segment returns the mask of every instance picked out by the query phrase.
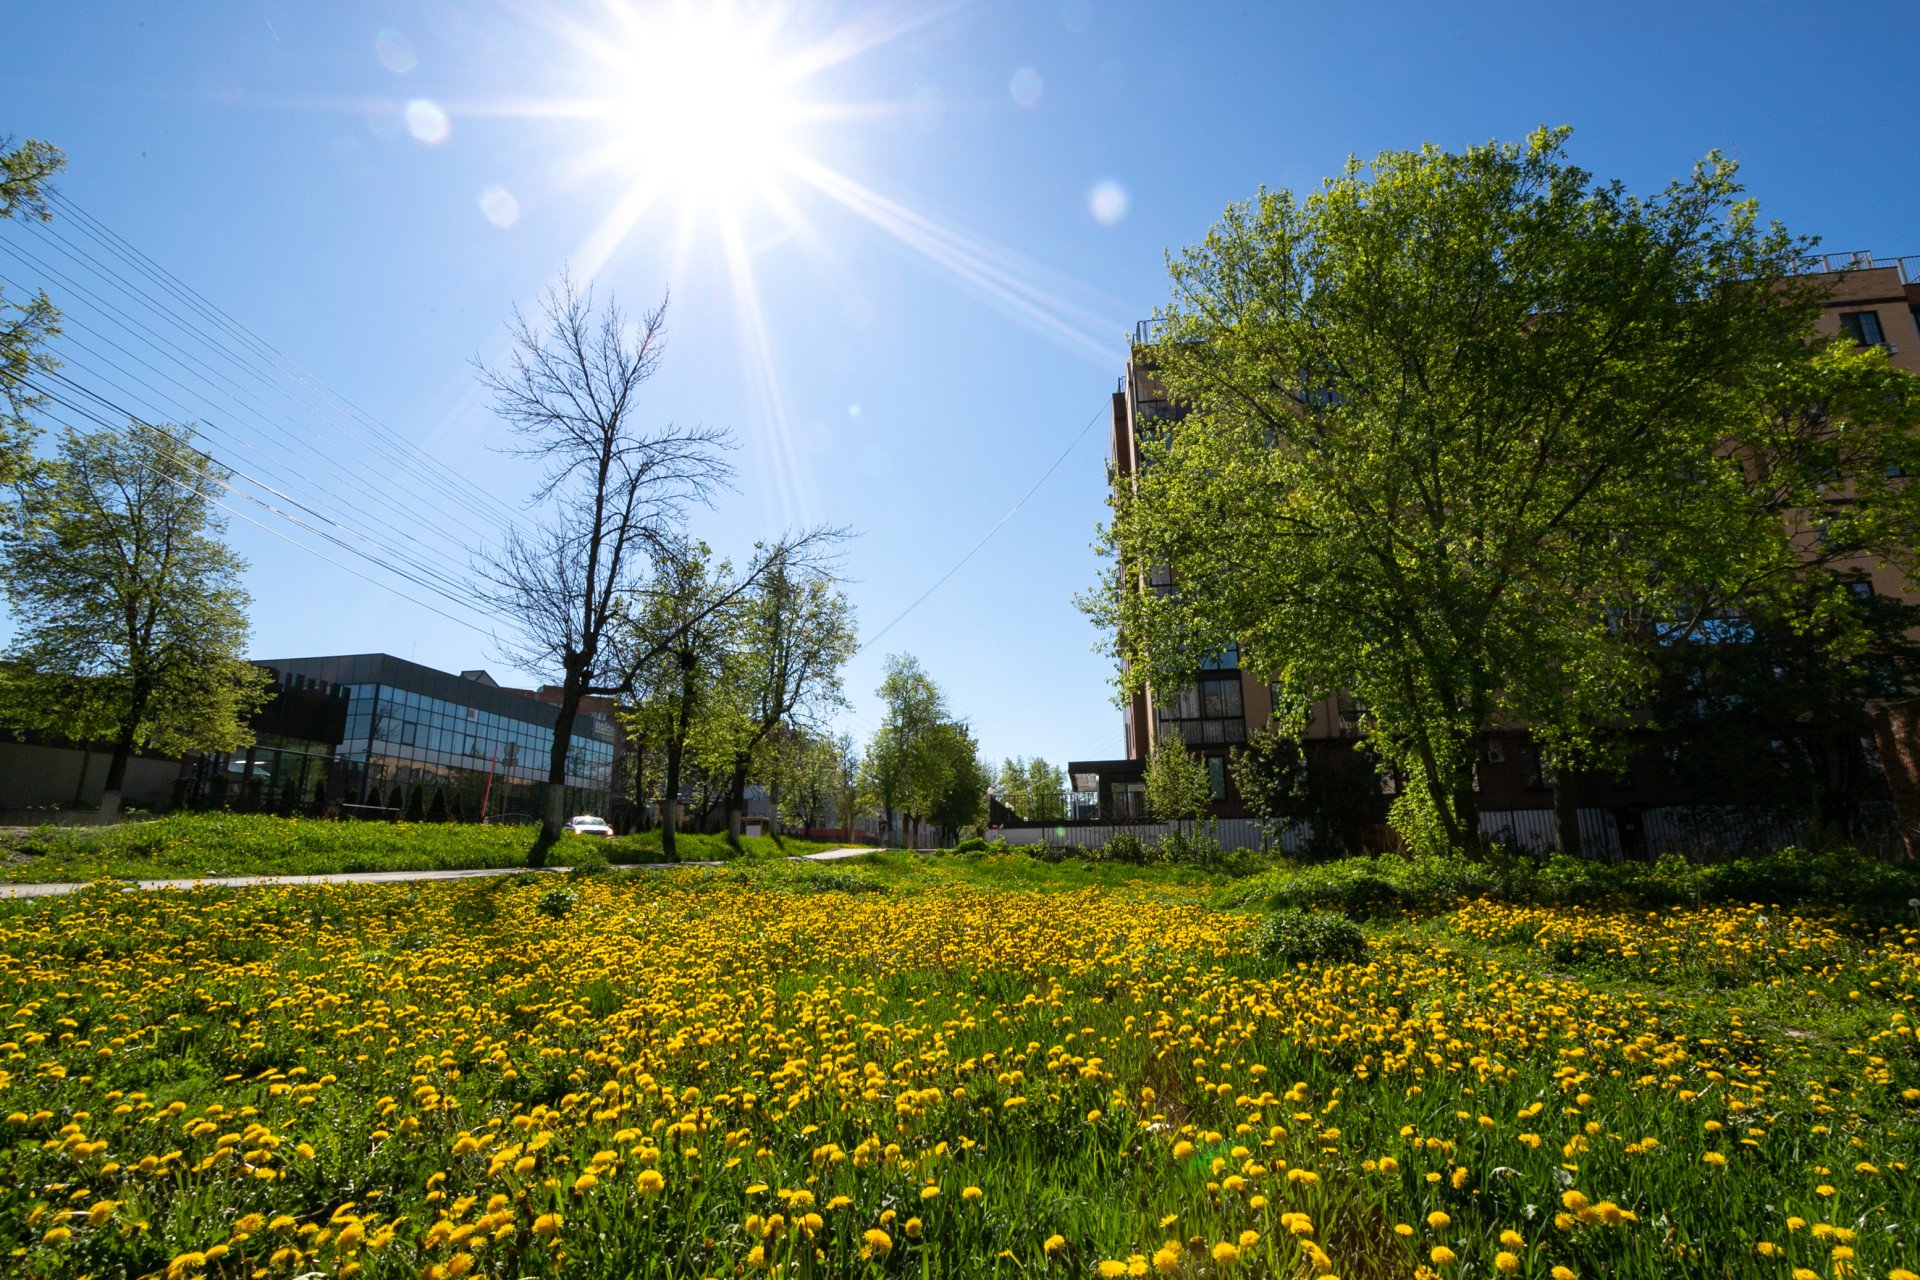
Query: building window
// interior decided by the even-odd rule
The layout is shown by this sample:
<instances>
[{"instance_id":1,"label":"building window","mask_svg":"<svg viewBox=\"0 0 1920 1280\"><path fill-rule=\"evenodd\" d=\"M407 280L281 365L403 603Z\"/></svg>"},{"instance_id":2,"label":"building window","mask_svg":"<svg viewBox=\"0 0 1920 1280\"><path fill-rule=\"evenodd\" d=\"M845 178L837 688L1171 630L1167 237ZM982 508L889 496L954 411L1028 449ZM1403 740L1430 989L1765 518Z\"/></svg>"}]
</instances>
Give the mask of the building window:
<instances>
[{"instance_id":1,"label":"building window","mask_svg":"<svg viewBox=\"0 0 1920 1280\"><path fill-rule=\"evenodd\" d=\"M1213 756L1206 759L1211 799L1217 802L1226 800L1226 763L1223 757Z\"/></svg>"},{"instance_id":2,"label":"building window","mask_svg":"<svg viewBox=\"0 0 1920 1280\"><path fill-rule=\"evenodd\" d=\"M1885 476L1889 479L1909 477L1909 470L1899 463L1888 463L1885 468Z\"/></svg>"},{"instance_id":3,"label":"building window","mask_svg":"<svg viewBox=\"0 0 1920 1280\"><path fill-rule=\"evenodd\" d=\"M1156 702L1156 716L1160 738L1177 732L1189 747L1238 743L1245 740L1245 725L1239 677L1237 673L1221 673L1204 676L1194 685L1165 700Z\"/></svg>"},{"instance_id":4,"label":"building window","mask_svg":"<svg viewBox=\"0 0 1920 1280\"><path fill-rule=\"evenodd\" d=\"M1549 790L1552 784L1551 773L1544 767L1538 747L1528 743L1521 748L1521 758L1523 778L1523 785L1530 790Z\"/></svg>"},{"instance_id":5,"label":"building window","mask_svg":"<svg viewBox=\"0 0 1920 1280\"><path fill-rule=\"evenodd\" d=\"M1236 643L1230 643L1222 652L1207 660L1202 665L1202 671L1219 671L1236 670L1241 666Z\"/></svg>"},{"instance_id":6,"label":"building window","mask_svg":"<svg viewBox=\"0 0 1920 1280\"><path fill-rule=\"evenodd\" d=\"M1864 600L1872 598L1875 594L1872 582L1866 579L1856 579L1846 582L1847 590L1857 598Z\"/></svg>"},{"instance_id":7,"label":"building window","mask_svg":"<svg viewBox=\"0 0 1920 1280\"><path fill-rule=\"evenodd\" d=\"M1872 346L1881 345L1885 342L1876 311L1861 311L1841 314L1839 320L1843 329L1856 343Z\"/></svg>"}]
</instances>

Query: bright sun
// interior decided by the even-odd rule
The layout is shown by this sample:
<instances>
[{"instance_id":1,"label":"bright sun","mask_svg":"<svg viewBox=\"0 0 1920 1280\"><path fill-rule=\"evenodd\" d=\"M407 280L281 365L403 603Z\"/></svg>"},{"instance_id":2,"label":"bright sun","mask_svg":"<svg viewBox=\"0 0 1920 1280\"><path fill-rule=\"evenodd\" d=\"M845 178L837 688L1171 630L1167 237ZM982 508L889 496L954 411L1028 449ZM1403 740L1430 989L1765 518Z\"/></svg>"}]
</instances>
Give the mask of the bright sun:
<instances>
[{"instance_id":1,"label":"bright sun","mask_svg":"<svg viewBox=\"0 0 1920 1280\"><path fill-rule=\"evenodd\" d=\"M678 6L665 21L636 28L630 65L622 68L621 107L614 126L623 133L618 146L640 182L674 194L689 203L730 210L755 191L771 187L795 159L797 105L789 95L797 74L774 57L767 25L744 22L724 3L692 9Z\"/></svg>"}]
</instances>

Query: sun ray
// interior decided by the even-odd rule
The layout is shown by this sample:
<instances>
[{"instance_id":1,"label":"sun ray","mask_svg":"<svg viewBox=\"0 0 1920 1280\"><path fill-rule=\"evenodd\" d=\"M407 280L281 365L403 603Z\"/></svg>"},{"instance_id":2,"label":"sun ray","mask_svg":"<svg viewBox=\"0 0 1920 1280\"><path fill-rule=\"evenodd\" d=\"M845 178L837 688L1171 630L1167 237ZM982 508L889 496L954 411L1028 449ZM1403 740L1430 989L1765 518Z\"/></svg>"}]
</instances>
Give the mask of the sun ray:
<instances>
[{"instance_id":1,"label":"sun ray","mask_svg":"<svg viewBox=\"0 0 1920 1280\"><path fill-rule=\"evenodd\" d=\"M1108 369L1124 363L1125 352L1117 343L1124 323L1067 301L1022 278L1022 270L1038 275L1041 269L974 236L949 228L892 200L805 156L796 156L790 166L793 172L818 190L936 263L1000 306L1003 311L1072 352Z\"/></svg>"},{"instance_id":2,"label":"sun ray","mask_svg":"<svg viewBox=\"0 0 1920 1280\"><path fill-rule=\"evenodd\" d=\"M590 280L613 258L648 209L661 193L661 187L657 185L631 187L589 233L570 259L571 269L583 279Z\"/></svg>"},{"instance_id":3,"label":"sun ray","mask_svg":"<svg viewBox=\"0 0 1920 1280\"><path fill-rule=\"evenodd\" d=\"M799 527L811 522L811 508L806 481L793 447L792 432L767 330L751 259L742 240L738 220L729 215L721 218L721 236L733 298L735 323L739 335L743 370L751 401L762 426L760 437L763 451L771 465L764 470L776 480L784 528Z\"/></svg>"}]
</instances>

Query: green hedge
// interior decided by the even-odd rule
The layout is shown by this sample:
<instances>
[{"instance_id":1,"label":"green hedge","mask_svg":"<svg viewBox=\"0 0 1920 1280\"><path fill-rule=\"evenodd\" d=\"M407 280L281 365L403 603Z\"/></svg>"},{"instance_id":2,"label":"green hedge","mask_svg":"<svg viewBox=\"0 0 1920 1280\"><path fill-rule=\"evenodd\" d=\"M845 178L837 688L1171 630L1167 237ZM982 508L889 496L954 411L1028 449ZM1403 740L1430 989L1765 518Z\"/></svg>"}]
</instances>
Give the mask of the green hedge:
<instances>
[{"instance_id":1,"label":"green hedge","mask_svg":"<svg viewBox=\"0 0 1920 1280\"><path fill-rule=\"evenodd\" d=\"M1549 905L1609 902L1661 906L1723 901L1827 905L1894 905L1920 896L1920 866L1889 863L1850 853L1816 853L1790 848L1771 855L1698 865L1671 855L1652 862L1604 863L1555 855L1541 863L1526 858L1481 862L1460 858L1362 857L1303 867L1281 867L1231 884L1215 894L1217 906L1333 909L1355 919L1439 908L1468 897Z\"/></svg>"}]
</instances>

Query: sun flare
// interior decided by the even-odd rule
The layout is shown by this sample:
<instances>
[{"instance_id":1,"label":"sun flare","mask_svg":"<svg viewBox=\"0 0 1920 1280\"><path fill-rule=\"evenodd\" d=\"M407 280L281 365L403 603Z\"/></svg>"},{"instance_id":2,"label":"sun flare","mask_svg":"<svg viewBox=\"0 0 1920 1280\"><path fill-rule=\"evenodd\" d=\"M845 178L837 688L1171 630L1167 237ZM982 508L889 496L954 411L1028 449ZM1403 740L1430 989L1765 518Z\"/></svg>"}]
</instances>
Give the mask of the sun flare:
<instances>
[{"instance_id":1,"label":"sun flare","mask_svg":"<svg viewBox=\"0 0 1920 1280\"><path fill-rule=\"evenodd\" d=\"M746 197L767 193L797 158L799 105L793 96L797 72L774 53L770 25L745 21L727 5L675 10L666 19L631 30L631 53L618 70L623 82L613 122L616 153L633 171L634 181L710 209L732 214Z\"/></svg>"}]
</instances>

